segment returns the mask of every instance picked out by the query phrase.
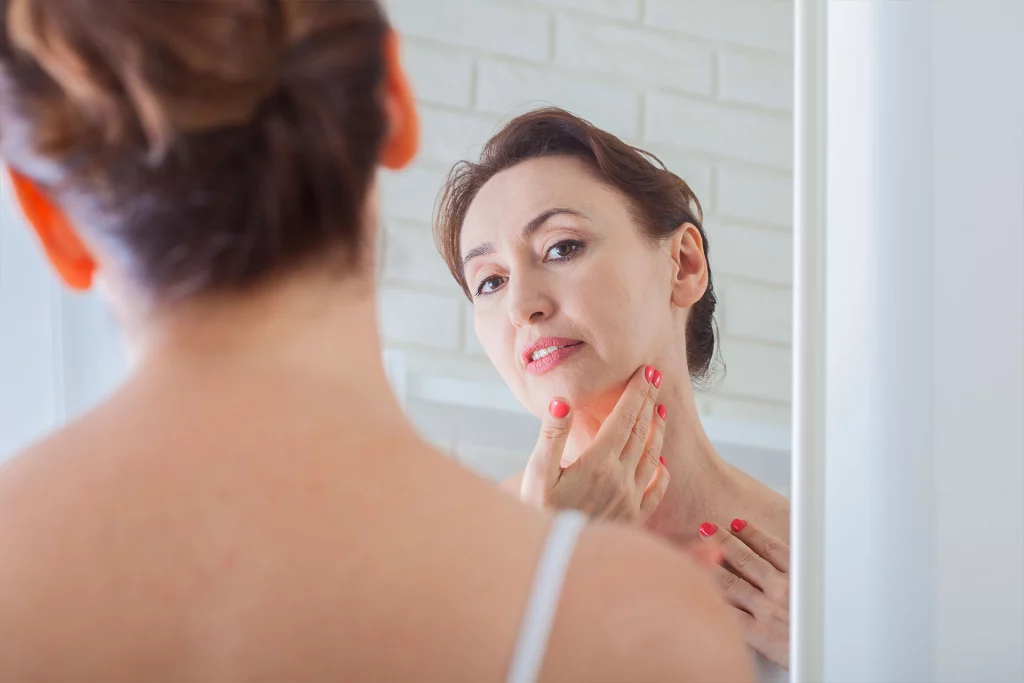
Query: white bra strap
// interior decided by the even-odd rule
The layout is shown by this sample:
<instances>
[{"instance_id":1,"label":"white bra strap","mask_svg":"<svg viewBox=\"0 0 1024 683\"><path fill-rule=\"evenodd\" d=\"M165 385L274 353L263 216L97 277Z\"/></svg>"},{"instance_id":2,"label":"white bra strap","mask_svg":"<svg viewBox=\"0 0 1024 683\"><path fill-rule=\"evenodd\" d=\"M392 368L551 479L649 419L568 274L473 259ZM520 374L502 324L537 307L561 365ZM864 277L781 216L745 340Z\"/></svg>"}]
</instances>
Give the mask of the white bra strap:
<instances>
[{"instance_id":1,"label":"white bra strap","mask_svg":"<svg viewBox=\"0 0 1024 683\"><path fill-rule=\"evenodd\" d=\"M507 679L507 683L535 683L539 676L558 605L564 579L580 533L587 522L587 516L577 511L561 511L554 519L538 563L537 568Z\"/></svg>"}]
</instances>

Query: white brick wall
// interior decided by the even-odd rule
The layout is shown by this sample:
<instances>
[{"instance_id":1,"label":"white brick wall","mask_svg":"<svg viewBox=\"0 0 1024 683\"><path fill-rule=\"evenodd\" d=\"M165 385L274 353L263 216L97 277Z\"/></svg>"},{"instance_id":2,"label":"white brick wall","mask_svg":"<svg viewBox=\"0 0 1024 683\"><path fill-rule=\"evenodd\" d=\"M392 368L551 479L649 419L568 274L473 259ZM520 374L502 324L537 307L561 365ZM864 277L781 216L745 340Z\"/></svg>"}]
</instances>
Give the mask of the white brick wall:
<instances>
[{"instance_id":1,"label":"white brick wall","mask_svg":"<svg viewBox=\"0 0 1024 683\"><path fill-rule=\"evenodd\" d=\"M389 4L390 16L398 28L406 35L485 52L541 62L547 61L550 56L551 16L546 12L523 3L479 2L469 0L392 0Z\"/></svg>"},{"instance_id":2,"label":"white brick wall","mask_svg":"<svg viewBox=\"0 0 1024 683\"><path fill-rule=\"evenodd\" d=\"M497 379L473 333L471 310L432 246L430 223L435 196L448 169L456 160L475 156L483 142L510 116L546 103L565 107L658 156L693 187L705 209L712 268L719 289L723 360L729 370L717 386L698 395L701 410L714 417L788 426L790 397L791 287L792 3L784 0L390 0L391 17L404 37L404 59L420 102L424 133L422 153L411 170L382 176L383 250L381 325L387 346L409 351L415 365L431 373L492 381ZM456 432L429 433L432 441L491 476L512 466L505 455L495 464L500 444L481 445ZM430 410L418 407L413 419L430 421Z\"/></svg>"},{"instance_id":3,"label":"white brick wall","mask_svg":"<svg viewBox=\"0 0 1024 683\"><path fill-rule=\"evenodd\" d=\"M712 64L713 52L709 47L691 42L680 41L677 37L653 32L645 28L610 22L604 19L573 15L557 16L555 36L554 64L608 75L655 88L662 87L705 95L711 95L713 74Z\"/></svg>"},{"instance_id":4,"label":"white brick wall","mask_svg":"<svg viewBox=\"0 0 1024 683\"><path fill-rule=\"evenodd\" d=\"M792 61L789 57L737 49L720 50L717 55L717 78L719 98L724 101L746 104L792 112L793 92Z\"/></svg>"},{"instance_id":5,"label":"white brick wall","mask_svg":"<svg viewBox=\"0 0 1024 683\"><path fill-rule=\"evenodd\" d=\"M593 75L555 70L549 65L527 65L484 57L479 64L476 105L480 110L492 113L501 119L544 105L554 104L578 112L587 112L586 117L595 124L622 137L635 138L639 129L640 95L619 82Z\"/></svg>"},{"instance_id":6,"label":"white brick wall","mask_svg":"<svg viewBox=\"0 0 1024 683\"><path fill-rule=\"evenodd\" d=\"M548 5L591 12L608 17L629 20L639 19L641 12L640 8L641 0L540 0Z\"/></svg>"},{"instance_id":7,"label":"white brick wall","mask_svg":"<svg viewBox=\"0 0 1024 683\"><path fill-rule=\"evenodd\" d=\"M709 261L714 276L729 275L767 284L788 286L792 284L792 241L790 233L781 231L731 223L720 225L717 219L712 218L708 223Z\"/></svg>"},{"instance_id":8,"label":"white brick wall","mask_svg":"<svg viewBox=\"0 0 1024 683\"><path fill-rule=\"evenodd\" d=\"M748 167L732 165L718 165L718 176L717 214L724 219L744 220L756 223L767 223L787 229L790 227L792 212L792 180L789 173L769 171Z\"/></svg>"},{"instance_id":9,"label":"white brick wall","mask_svg":"<svg viewBox=\"0 0 1024 683\"><path fill-rule=\"evenodd\" d=\"M436 47L428 44L415 42L407 38L403 46L403 61L411 79L416 85L416 93L419 100L424 103L434 103L464 108L471 106L475 61L471 55L453 51L446 47Z\"/></svg>"},{"instance_id":10,"label":"white brick wall","mask_svg":"<svg viewBox=\"0 0 1024 683\"><path fill-rule=\"evenodd\" d=\"M723 44L775 51L784 54L791 54L793 35L792 4L781 0L645 0L644 21L647 25L665 30L677 32L680 37L691 36L704 38Z\"/></svg>"},{"instance_id":11,"label":"white brick wall","mask_svg":"<svg viewBox=\"0 0 1024 683\"><path fill-rule=\"evenodd\" d=\"M457 300L451 297L420 291L414 286L384 286L380 293L380 326L385 339L396 343L427 347L449 351L458 351L460 343L459 339L462 314Z\"/></svg>"},{"instance_id":12,"label":"white brick wall","mask_svg":"<svg viewBox=\"0 0 1024 683\"><path fill-rule=\"evenodd\" d=\"M662 92L651 92L645 95L645 141L676 145L687 151L783 169L790 169L792 165L792 118L785 114L774 114L715 103L691 97Z\"/></svg>"}]
</instances>

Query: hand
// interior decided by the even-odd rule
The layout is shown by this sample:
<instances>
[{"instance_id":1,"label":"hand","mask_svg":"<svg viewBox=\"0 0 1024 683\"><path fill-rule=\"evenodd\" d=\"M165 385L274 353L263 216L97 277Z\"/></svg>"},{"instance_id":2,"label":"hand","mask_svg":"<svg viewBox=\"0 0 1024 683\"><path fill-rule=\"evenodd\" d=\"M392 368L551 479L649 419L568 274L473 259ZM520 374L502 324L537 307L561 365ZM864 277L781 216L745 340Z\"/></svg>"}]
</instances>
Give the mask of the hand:
<instances>
[{"instance_id":1,"label":"hand","mask_svg":"<svg viewBox=\"0 0 1024 683\"><path fill-rule=\"evenodd\" d=\"M718 567L718 574L726 599L733 607L742 625L746 641L748 645L782 668L789 670L789 606L790 590L789 575L790 547L752 524L736 519L730 526L732 533L709 523L701 525L700 534L708 543L719 544L728 567Z\"/></svg>"},{"instance_id":2,"label":"hand","mask_svg":"<svg viewBox=\"0 0 1024 683\"><path fill-rule=\"evenodd\" d=\"M559 397L552 401L538 441L525 470L520 491L520 500L539 507L568 508L582 510L592 517L642 523L651 515L661 501L667 488L669 476L660 455L664 435L666 412L656 401L661 382L661 373L648 366L637 370L608 418L602 425L594 441L572 465L562 468L561 459L572 424L573 414L567 402Z\"/></svg>"}]
</instances>

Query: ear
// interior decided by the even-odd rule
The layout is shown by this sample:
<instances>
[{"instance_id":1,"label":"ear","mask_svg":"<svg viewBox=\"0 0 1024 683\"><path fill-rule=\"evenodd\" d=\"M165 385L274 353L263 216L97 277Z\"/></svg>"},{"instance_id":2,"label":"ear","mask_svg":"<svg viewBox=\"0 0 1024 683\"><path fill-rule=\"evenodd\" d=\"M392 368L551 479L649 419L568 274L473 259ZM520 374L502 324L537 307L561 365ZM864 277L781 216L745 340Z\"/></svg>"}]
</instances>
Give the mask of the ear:
<instances>
[{"instance_id":1,"label":"ear","mask_svg":"<svg viewBox=\"0 0 1024 683\"><path fill-rule=\"evenodd\" d=\"M690 223L684 223L677 231L670 240L672 258L675 264L672 288L672 302L682 308L690 308L702 298L706 291L708 283L708 266L705 254L703 240L697 227Z\"/></svg>"},{"instance_id":2,"label":"ear","mask_svg":"<svg viewBox=\"0 0 1024 683\"><path fill-rule=\"evenodd\" d=\"M35 182L9 168L9 176L12 183L16 200L39 239L49 261L66 285L75 290L83 291L90 288L96 268L96 262L61 209L43 192Z\"/></svg>"},{"instance_id":3,"label":"ear","mask_svg":"<svg viewBox=\"0 0 1024 683\"><path fill-rule=\"evenodd\" d=\"M386 113L388 118L388 134L381 157L381 164L392 170L399 170L409 164L415 156L419 147L419 120L413 92L400 60L398 35L392 28L387 36L385 46L385 65L386 69L385 84Z\"/></svg>"}]
</instances>

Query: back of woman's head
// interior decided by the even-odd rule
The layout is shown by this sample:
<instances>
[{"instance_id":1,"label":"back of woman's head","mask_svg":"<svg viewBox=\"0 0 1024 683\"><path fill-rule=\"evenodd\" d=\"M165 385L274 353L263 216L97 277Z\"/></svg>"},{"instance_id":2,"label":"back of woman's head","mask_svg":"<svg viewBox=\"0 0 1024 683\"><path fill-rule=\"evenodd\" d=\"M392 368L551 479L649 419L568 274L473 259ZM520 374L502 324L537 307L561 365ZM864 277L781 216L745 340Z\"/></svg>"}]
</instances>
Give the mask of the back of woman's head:
<instances>
[{"instance_id":1,"label":"back of woman's head","mask_svg":"<svg viewBox=\"0 0 1024 683\"><path fill-rule=\"evenodd\" d=\"M233 0L221 1L0 0L0 155L15 170L37 183L89 237L155 299L172 300L210 291L243 289L267 277L329 255L346 268L358 263L363 245L364 208L387 129L382 87L389 27L378 1Z\"/></svg>"}]
</instances>

